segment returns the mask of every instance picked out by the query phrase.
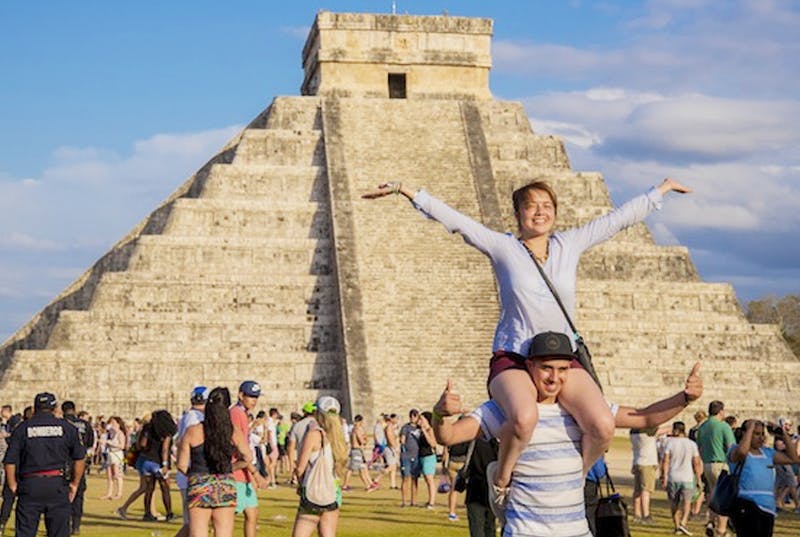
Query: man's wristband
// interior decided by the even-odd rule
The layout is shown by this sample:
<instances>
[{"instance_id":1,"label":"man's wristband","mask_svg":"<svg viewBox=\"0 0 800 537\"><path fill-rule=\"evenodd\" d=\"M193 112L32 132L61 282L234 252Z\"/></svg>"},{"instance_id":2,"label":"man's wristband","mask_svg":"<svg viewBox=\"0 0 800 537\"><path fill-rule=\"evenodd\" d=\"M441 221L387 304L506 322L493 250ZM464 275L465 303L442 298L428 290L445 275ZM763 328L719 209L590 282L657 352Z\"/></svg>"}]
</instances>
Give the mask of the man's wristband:
<instances>
[{"instance_id":1,"label":"man's wristband","mask_svg":"<svg viewBox=\"0 0 800 537\"><path fill-rule=\"evenodd\" d=\"M436 412L435 407L433 408L431 412L432 417L432 421L442 421L443 417L439 414Z\"/></svg>"}]
</instances>

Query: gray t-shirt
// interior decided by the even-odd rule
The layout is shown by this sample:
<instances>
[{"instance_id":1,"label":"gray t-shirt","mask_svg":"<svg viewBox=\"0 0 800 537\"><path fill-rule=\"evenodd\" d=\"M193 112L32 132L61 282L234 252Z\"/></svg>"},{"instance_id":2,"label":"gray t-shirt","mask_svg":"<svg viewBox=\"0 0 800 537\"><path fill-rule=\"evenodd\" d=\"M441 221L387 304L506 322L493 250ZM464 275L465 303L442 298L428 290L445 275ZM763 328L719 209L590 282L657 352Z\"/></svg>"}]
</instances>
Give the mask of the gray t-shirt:
<instances>
[{"instance_id":1,"label":"gray t-shirt","mask_svg":"<svg viewBox=\"0 0 800 537\"><path fill-rule=\"evenodd\" d=\"M301 452L303 439L309 427L313 423L317 423L313 416L307 416L294 424L291 428L288 434L288 438L290 442L294 442L297 455Z\"/></svg>"},{"instance_id":2,"label":"gray t-shirt","mask_svg":"<svg viewBox=\"0 0 800 537\"><path fill-rule=\"evenodd\" d=\"M410 423L407 423L401 428L400 435L403 440L401 457L409 459L419 457L420 439L422 432L419 427Z\"/></svg>"},{"instance_id":3,"label":"gray t-shirt","mask_svg":"<svg viewBox=\"0 0 800 537\"><path fill-rule=\"evenodd\" d=\"M692 462L693 457L699 457L699 451L695 442L685 437L673 437L668 440L665 450L665 454L669 454L669 466L667 480L671 483L691 483L694 479L695 475Z\"/></svg>"}]
</instances>

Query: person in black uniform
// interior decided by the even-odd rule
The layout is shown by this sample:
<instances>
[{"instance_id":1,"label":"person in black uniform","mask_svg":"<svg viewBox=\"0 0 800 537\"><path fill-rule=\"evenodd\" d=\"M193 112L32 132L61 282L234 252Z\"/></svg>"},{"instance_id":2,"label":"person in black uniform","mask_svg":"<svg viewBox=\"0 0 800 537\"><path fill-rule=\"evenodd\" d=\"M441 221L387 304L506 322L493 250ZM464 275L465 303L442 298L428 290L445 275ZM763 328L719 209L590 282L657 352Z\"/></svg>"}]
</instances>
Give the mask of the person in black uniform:
<instances>
[{"instance_id":1,"label":"person in black uniform","mask_svg":"<svg viewBox=\"0 0 800 537\"><path fill-rule=\"evenodd\" d=\"M2 505L0 505L0 536L5 534L5 527L10 517L15 501L15 495L10 489L8 485L7 479L4 479L2 490ZM8 444L11 435L16 428L23 420L22 415L18 413L13 415L4 423L0 429L5 436L2 441L5 445L3 452L3 458L7 450ZM2 472L5 474L5 470Z\"/></svg>"},{"instance_id":2,"label":"person in black uniform","mask_svg":"<svg viewBox=\"0 0 800 537\"><path fill-rule=\"evenodd\" d=\"M86 449L81 445L76 428L63 419L56 418L53 414L56 404L55 395L46 392L38 394L34 400L34 415L20 424L12 434L4 461L9 486L17 496L15 531L16 537L35 537L39 525L40 515L44 514L48 537L68 537L70 529L70 503L75 497L84 470ZM69 483L65 478L65 469L74 463L73 474Z\"/></svg>"},{"instance_id":3,"label":"person in black uniform","mask_svg":"<svg viewBox=\"0 0 800 537\"><path fill-rule=\"evenodd\" d=\"M95 436L92 426L86 421L77 416L75 403L71 401L63 401L61 408L65 420L72 424L77 430L81 445L86 449L90 448L94 444ZM80 532L80 526L83 513L84 497L86 489L86 474L84 472L80 480L75 498L71 504L71 535L78 535ZM68 474L70 477L73 470L70 466Z\"/></svg>"}]
</instances>

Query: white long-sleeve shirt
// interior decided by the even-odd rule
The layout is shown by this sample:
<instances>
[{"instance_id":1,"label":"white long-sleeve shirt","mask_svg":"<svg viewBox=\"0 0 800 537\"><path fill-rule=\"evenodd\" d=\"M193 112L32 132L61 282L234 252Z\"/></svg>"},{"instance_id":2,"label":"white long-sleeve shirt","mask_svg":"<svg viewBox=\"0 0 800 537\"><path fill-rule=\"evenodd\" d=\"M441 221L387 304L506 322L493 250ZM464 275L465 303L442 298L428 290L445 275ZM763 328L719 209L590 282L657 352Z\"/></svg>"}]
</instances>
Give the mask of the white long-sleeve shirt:
<instances>
[{"instance_id":1,"label":"white long-sleeve shirt","mask_svg":"<svg viewBox=\"0 0 800 537\"><path fill-rule=\"evenodd\" d=\"M443 224L449 232L461 234L466 242L486 255L490 259L498 285L500 297L500 314L493 343L493 351L504 350L527 356L531 340L538 333L549 331L571 334L568 323L525 248L513 234L493 231L471 218L460 213L424 191L418 191L411 204L425 215ZM569 315L574 319L577 269L580 256L586 250L613 237L618 232L641 221L655 209L661 209L662 194L654 186L646 193L636 197L610 212L579 227L553 233L549 239L548 257L542 268L555 287Z\"/></svg>"}]
</instances>

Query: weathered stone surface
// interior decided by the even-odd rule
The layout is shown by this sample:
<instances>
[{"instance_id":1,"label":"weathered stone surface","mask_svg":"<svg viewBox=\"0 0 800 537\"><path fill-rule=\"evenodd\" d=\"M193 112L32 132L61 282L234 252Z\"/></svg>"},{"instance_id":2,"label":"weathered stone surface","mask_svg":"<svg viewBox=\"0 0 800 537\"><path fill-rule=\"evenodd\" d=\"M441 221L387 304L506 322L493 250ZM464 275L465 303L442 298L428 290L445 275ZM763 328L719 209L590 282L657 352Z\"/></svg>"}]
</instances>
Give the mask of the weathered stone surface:
<instances>
[{"instance_id":1,"label":"weathered stone surface","mask_svg":"<svg viewBox=\"0 0 800 537\"><path fill-rule=\"evenodd\" d=\"M266 387L265 403L289 410L325 392L342 398L347 412L366 414L431 406L449 376L469 406L483 400L498 302L490 264L481 254L416 213L403 198L362 201L360 194L389 179L425 188L459 210L496 229L514 231L511 191L536 177L550 180L559 194L559 227L577 226L613 207L601 174L572 171L562 140L533 133L521 104L490 100L488 90L490 20L320 13L308 41L304 64L317 96L280 97L116 246L0 348L0 386L5 400L20 408L39 390L48 389L96 412L134 416L162 406L178 412L194 384L237 386L245 378L256 378ZM703 360L707 396L687 414L719 397L739 416L791 414L787 403L798 398L800 366L773 326L748 324L729 285L701 282L685 247L658 247L642 223L585 254L579 270L577 323L592 351L609 399L637 406L678 391L694 360ZM407 68L408 99L387 99L385 73L401 64Z\"/></svg>"}]
</instances>

